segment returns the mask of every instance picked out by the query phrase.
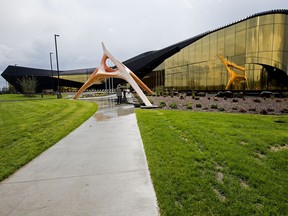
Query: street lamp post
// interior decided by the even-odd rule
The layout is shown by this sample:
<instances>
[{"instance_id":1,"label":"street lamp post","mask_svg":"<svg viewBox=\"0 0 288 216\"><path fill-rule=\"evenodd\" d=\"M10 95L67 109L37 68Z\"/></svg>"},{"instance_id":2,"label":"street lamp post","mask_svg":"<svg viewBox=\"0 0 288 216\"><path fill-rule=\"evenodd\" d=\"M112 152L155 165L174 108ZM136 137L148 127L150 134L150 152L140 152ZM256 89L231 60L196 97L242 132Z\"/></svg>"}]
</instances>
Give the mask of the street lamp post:
<instances>
[{"instance_id":1,"label":"street lamp post","mask_svg":"<svg viewBox=\"0 0 288 216\"><path fill-rule=\"evenodd\" d=\"M57 67L58 83L57 90L58 90L57 94L57 98L59 99L63 97L62 96L60 90L59 75L59 67L58 56L57 45L57 41L56 37L60 37L58 36L60 35L54 34L55 43L56 59Z\"/></svg>"},{"instance_id":2,"label":"street lamp post","mask_svg":"<svg viewBox=\"0 0 288 216\"><path fill-rule=\"evenodd\" d=\"M49 54L50 56L50 60L51 72L52 86L52 91L54 91L53 78L53 72L52 59L52 54L54 53L50 52Z\"/></svg>"}]
</instances>

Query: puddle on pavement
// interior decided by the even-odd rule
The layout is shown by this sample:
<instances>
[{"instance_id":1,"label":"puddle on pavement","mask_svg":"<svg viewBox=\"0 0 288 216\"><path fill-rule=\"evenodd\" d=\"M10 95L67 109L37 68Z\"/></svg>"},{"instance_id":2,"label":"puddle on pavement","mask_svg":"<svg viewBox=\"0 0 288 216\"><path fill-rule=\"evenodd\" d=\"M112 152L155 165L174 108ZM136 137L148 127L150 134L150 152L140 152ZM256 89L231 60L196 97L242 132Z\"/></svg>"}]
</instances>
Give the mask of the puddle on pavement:
<instances>
[{"instance_id":1,"label":"puddle on pavement","mask_svg":"<svg viewBox=\"0 0 288 216\"><path fill-rule=\"evenodd\" d=\"M94 115L96 121L99 122L108 120L112 118L128 115L134 113L134 106L130 104L126 104L116 105L116 102L113 96L108 98L103 98L87 99L90 101L97 103L98 107L98 110Z\"/></svg>"},{"instance_id":2,"label":"puddle on pavement","mask_svg":"<svg viewBox=\"0 0 288 216\"><path fill-rule=\"evenodd\" d=\"M94 115L97 122L104 121L109 119L112 118L108 116L101 113L95 113L95 115Z\"/></svg>"}]
</instances>

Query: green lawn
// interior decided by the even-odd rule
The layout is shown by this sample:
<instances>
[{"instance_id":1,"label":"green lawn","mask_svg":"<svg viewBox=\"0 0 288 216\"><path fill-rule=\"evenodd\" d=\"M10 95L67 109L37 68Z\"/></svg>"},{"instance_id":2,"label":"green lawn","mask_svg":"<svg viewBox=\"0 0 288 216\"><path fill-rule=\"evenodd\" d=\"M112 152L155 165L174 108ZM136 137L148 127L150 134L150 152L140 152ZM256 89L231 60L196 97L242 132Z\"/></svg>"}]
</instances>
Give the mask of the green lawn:
<instances>
[{"instance_id":1,"label":"green lawn","mask_svg":"<svg viewBox=\"0 0 288 216\"><path fill-rule=\"evenodd\" d=\"M20 94L0 94L0 102L3 101L17 101L22 100L20 101L24 100L45 99L56 99L57 97L57 95L47 94L45 94L42 96L39 94L34 95L36 96L30 97ZM63 98L64 97L66 96L62 94Z\"/></svg>"},{"instance_id":2,"label":"green lawn","mask_svg":"<svg viewBox=\"0 0 288 216\"><path fill-rule=\"evenodd\" d=\"M68 134L80 125L94 113L97 109L97 105L94 103L79 101L75 101L63 99L57 99L53 100L29 100L14 102L0 102L0 181L7 177L14 172L20 167L24 165Z\"/></svg>"},{"instance_id":3,"label":"green lawn","mask_svg":"<svg viewBox=\"0 0 288 216\"><path fill-rule=\"evenodd\" d=\"M152 178L162 216L169 215L287 215L288 209L288 116L266 116L256 115L194 112L155 110L137 110L136 112L139 126L145 149Z\"/></svg>"}]
</instances>

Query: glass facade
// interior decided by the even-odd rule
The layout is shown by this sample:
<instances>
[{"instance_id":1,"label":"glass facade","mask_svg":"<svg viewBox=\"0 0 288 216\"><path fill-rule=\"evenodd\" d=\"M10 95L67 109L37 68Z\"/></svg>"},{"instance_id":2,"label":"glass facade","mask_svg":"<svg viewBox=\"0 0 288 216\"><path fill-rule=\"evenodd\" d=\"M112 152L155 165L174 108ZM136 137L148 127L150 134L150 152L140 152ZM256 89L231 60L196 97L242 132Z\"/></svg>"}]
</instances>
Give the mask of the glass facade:
<instances>
[{"instance_id":1,"label":"glass facade","mask_svg":"<svg viewBox=\"0 0 288 216\"><path fill-rule=\"evenodd\" d=\"M81 83L85 83L88 79L91 74L89 73L90 74L86 73L88 74L78 74L64 75L60 75L60 79L66 80L79 82ZM53 76L56 78L57 78L57 76Z\"/></svg>"},{"instance_id":2,"label":"glass facade","mask_svg":"<svg viewBox=\"0 0 288 216\"><path fill-rule=\"evenodd\" d=\"M183 48L180 52L165 60L165 81L164 86L167 88L175 88L185 90L191 89L198 90L224 90L230 77L225 66L217 55L223 56L228 61L245 68L245 72L235 69L233 70L239 74L247 77L246 82L234 83L229 89L236 90L266 90L264 89L278 90L287 89L288 59L288 14L276 14L263 15L244 20L216 31L210 33L193 43Z\"/></svg>"}]
</instances>

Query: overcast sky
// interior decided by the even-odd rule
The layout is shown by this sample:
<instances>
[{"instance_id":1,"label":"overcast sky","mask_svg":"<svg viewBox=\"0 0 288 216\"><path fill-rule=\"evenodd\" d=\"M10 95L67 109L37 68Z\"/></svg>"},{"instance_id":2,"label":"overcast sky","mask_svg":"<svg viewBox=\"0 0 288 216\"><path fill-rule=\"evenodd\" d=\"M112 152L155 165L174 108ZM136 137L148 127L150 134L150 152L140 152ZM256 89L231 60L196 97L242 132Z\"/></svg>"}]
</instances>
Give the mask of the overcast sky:
<instances>
[{"instance_id":1,"label":"overcast sky","mask_svg":"<svg viewBox=\"0 0 288 216\"><path fill-rule=\"evenodd\" d=\"M0 0L0 75L8 65L13 65L49 69L50 65L49 53L53 51L53 66L56 70L54 34L61 35L57 39L60 70L78 69L98 66L102 53L101 42L105 43L106 47L118 60L123 61L146 51L163 48L199 34L222 26L259 12L275 9L288 9L288 0ZM0 87L6 85L1 76Z\"/></svg>"}]
</instances>

